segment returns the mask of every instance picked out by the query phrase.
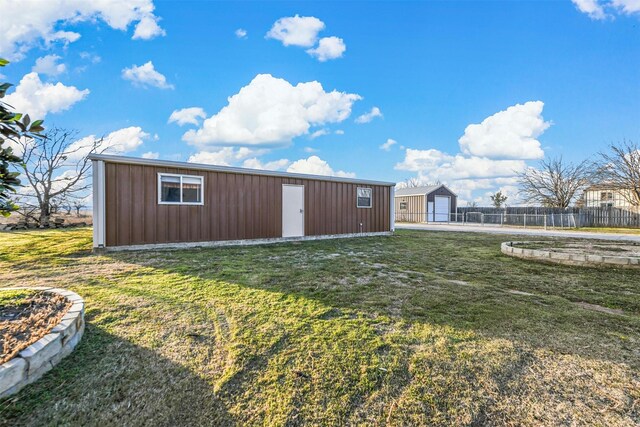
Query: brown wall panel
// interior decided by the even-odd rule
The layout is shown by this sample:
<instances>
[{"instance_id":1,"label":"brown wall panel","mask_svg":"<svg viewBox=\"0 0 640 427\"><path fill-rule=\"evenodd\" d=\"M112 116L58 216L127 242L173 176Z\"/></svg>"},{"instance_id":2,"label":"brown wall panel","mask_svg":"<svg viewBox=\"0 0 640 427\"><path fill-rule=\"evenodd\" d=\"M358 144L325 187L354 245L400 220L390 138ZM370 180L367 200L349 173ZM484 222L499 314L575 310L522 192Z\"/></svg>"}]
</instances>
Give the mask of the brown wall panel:
<instances>
[{"instance_id":1,"label":"brown wall panel","mask_svg":"<svg viewBox=\"0 0 640 427\"><path fill-rule=\"evenodd\" d=\"M282 184L305 185L305 235L316 235L354 233L359 232L361 221L365 232L390 231L389 212L390 187L319 180L244 174L224 172L183 169L106 162L105 168L106 182L106 246L117 246L145 244L265 238L282 237ZM158 205L158 176L160 172L204 176L204 206ZM371 209L356 207L356 187L372 188L373 205Z\"/></svg>"},{"instance_id":2,"label":"brown wall panel","mask_svg":"<svg viewBox=\"0 0 640 427\"><path fill-rule=\"evenodd\" d=\"M144 193L143 202L144 228L144 243L151 243L155 241L156 237L157 210L155 206L157 202L157 193L155 193L157 176L153 168L143 168L144 173L143 180Z\"/></svg>"},{"instance_id":3,"label":"brown wall panel","mask_svg":"<svg viewBox=\"0 0 640 427\"><path fill-rule=\"evenodd\" d=\"M211 240L216 240L216 237L222 240L229 240L229 230L227 225L230 217L228 215L229 209L227 201L227 179L229 174L216 174L218 178L218 186L216 189L216 198L211 200L209 206L213 203L217 203L219 214L219 234L216 236L212 236Z\"/></svg>"},{"instance_id":4,"label":"brown wall panel","mask_svg":"<svg viewBox=\"0 0 640 427\"><path fill-rule=\"evenodd\" d=\"M131 224L131 211L133 196L132 198L131 188L130 165L126 165L119 171L122 178L115 183L118 221L117 236L118 241L126 242L124 244L130 244L131 240L130 236Z\"/></svg>"}]
</instances>

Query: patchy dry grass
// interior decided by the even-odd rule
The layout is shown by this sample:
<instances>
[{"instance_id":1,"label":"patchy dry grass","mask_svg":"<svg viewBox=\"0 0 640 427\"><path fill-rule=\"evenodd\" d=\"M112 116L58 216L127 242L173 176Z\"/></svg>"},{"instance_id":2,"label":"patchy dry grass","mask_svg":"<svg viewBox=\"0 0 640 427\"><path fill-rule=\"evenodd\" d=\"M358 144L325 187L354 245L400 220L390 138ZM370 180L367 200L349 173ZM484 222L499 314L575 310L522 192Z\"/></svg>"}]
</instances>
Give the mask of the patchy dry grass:
<instances>
[{"instance_id":1,"label":"patchy dry grass","mask_svg":"<svg viewBox=\"0 0 640 427\"><path fill-rule=\"evenodd\" d=\"M9 285L54 285L71 289L86 298L88 329L78 349L42 379L11 398L0 401L0 425L107 425L111 424L198 425L638 425L640 417L640 272L620 269L591 269L529 262L501 255L498 243L517 237L464 233L401 231L394 237L311 242L255 247L124 253L90 256L90 229L0 234L0 281ZM609 308L613 313L585 309L583 303Z\"/></svg>"},{"instance_id":2,"label":"patchy dry grass","mask_svg":"<svg viewBox=\"0 0 640 427\"><path fill-rule=\"evenodd\" d=\"M611 227L582 227L577 229L580 231L599 233L625 234L638 235L640 234L640 228L633 228Z\"/></svg>"}]
</instances>

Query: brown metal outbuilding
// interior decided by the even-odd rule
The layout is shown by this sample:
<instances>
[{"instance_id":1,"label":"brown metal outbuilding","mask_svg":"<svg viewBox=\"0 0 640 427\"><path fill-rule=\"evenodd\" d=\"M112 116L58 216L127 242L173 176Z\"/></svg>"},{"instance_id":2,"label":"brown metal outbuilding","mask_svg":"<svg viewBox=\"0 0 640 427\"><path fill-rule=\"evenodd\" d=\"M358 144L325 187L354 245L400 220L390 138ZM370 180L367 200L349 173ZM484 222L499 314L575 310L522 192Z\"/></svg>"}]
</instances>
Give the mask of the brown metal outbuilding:
<instances>
[{"instance_id":1,"label":"brown metal outbuilding","mask_svg":"<svg viewBox=\"0 0 640 427\"><path fill-rule=\"evenodd\" d=\"M94 154L90 156L93 166L94 198L94 249L133 249L147 247L216 245L223 243L254 243L293 239L307 239L344 236L389 234L393 231L394 183L334 177L299 174Z\"/></svg>"}]
</instances>

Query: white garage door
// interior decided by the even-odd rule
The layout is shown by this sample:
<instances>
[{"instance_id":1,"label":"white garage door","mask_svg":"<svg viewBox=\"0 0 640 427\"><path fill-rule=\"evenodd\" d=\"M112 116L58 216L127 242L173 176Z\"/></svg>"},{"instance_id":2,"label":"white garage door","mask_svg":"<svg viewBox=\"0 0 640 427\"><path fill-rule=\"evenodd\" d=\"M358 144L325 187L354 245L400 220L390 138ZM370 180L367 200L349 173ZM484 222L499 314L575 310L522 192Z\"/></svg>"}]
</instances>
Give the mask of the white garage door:
<instances>
[{"instance_id":1,"label":"white garage door","mask_svg":"<svg viewBox=\"0 0 640 427\"><path fill-rule=\"evenodd\" d=\"M443 196L435 196L434 201L434 222L445 222L449 221L450 203L450 198Z\"/></svg>"}]
</instances>

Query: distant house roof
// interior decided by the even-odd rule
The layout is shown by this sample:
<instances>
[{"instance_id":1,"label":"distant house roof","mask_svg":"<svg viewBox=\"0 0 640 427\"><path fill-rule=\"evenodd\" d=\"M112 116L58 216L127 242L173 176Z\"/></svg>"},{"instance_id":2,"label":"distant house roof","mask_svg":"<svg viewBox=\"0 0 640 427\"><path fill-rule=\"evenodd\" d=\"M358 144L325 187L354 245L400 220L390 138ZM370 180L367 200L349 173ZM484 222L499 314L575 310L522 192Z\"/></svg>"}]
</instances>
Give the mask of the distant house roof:
<instances>
[{"instance_id":1,"label":"distant house roof","mask_svg":"<svg viewBox=\"0 0 640 427\"><path fill-rule=\"evenodd\" d=\"M402 196L406 196L425 195L429 194L439 188L444 187L453 193L450 189L449 189L443 184L438 184L434 185L430 185L410 188L400 188L395 190L395 197Z\"/></svg>"},{"instance_id":2,"label":"distant house roof","mask_svg":"<svg viewBox=\"0 0 640 427\"><path fill-rule=\"evenodd\" d=\"M595 183L597 184L592 184L583 190L586 191L597 191L602 190L619 191L623 191L628 189L626 189L620 188L619 185L608 183Z\"/></svg>"}]
</instances>

